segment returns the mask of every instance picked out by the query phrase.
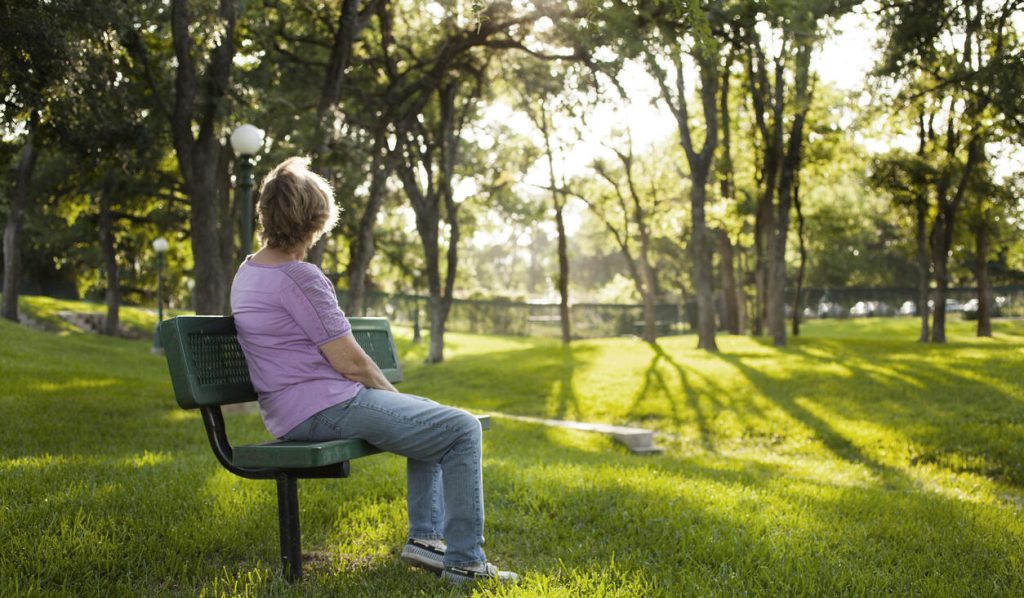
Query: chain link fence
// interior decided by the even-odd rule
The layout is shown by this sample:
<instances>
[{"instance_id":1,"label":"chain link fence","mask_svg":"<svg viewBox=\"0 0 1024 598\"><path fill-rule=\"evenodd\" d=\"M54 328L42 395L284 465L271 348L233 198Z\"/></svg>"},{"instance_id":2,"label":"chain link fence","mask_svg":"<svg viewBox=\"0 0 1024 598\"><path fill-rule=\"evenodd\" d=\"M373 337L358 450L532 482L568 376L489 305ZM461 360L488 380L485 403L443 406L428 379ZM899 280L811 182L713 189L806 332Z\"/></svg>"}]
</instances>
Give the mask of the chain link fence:
<instances>
[{"instance_id":1,"label":"chain link fence","mask_svg":"<svg viewBox=\"0 0 1024 598\"><path fill-rule=\"evenodd\" d=\"M801 315L802 319L824 318L918 316L917 288L844 288L838 289L810 288L802 291L801 304ZM992 290L992 315L996 317L1024 317L1024 285L995 286ZM967 319L976 318L978 308L976 287L956 287L947 290L946 311L951 314L960 313ZM792 308L795 291L787 292L787 316L792 316ZM934 311L934 290L930 293L929 308Z\"/></svg>"},{"instance_id":2,"label":"chain link fence","mask_svg":"<svg viewBox=\"0 0 1024 598\"><path fill-rule=\"evenodd\" d=\"M449 331L489 334L526 336L561 336L559 304L514 302L510 300L472 300L454 299L446 326ZM570 305L571 332L574 338L597 338L640 334L643 327L643 306L633 304L579 304ZM407 294L388 294L371 291L364 300L365 315L388 317L393 323L413 326L418 316L420 325L424 331L429 327L428 318L427 297ZM681 334L691 327L685 315L688 310L677 304L660 304L655 308L659 335ZM339 290L339 302L343 308L347 305L347 293Z\"/></svg>"},{"instance_id":3,"label":"chain link fence","mask_svg":"<svg viewBox=\"0 0 1024 598\"><path fill-rule=\"evenodd\" d=\"M559 304L517 302L509 300L474 300L454 299L446 327L448 331L503 335L560 337ZM801 319L917 316L916 288L847 288L837 289L809 288L802 291ZM571 333L574 338L594 338L639 335L643 328L643 306L635 304L611 304L577 303L570 307ZM386 317L395 324L412 326L418 321L424 333L429 327L427 297L401 293L369 292L365 298L365 315ZM664 303L656 306L656 318L659 337L694 331L696 324L696 306L693 300L682 303ZM997 287L993 289L993 315L997 317L1024 317L1024 285ZM959 314L968 319L977 313L976 289L972 288L951 288L947 294L946 309L951 315ZM795 290L787 293L787 317L791 317ZM347 306L347 291L339 291L339 302L343 308Z\"/></svg>"}]
</instances>

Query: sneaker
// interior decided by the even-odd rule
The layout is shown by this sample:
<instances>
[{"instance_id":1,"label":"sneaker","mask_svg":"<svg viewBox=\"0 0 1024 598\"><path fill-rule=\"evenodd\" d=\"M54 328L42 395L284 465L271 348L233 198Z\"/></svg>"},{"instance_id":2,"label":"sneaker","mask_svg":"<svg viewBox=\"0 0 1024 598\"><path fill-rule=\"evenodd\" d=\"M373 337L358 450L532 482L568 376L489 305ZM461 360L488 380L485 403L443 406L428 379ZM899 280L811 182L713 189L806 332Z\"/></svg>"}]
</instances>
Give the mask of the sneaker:
<instances>
[{"instance_id":1,"label":"sneaker","mask_svg":"<svg viewBox=\"0 0 1024 598\"><path fill-rule=\"evenodd\" d=\"M409 539L403 548L401 555L402 560L411 565L425 569L440 576L444 568L443 563L445 552L443 543L439 542L427 542L415 539Z\"/></svg>"},{"instance_id":2,"label":"sneaker","mask_svg":"<svg viewBox=\"0 0 1024 598\"><path fill-rule=\"evenodd\" d=\"M475 583L481 581L485 581L494 579L501 583L516 583L520 581L520 577L515 573L508 571L501 571L493 564L487 563L483 570L479 570L448 566L443 569L442 578L452 584Z\"/></svg>"}]
</instances>

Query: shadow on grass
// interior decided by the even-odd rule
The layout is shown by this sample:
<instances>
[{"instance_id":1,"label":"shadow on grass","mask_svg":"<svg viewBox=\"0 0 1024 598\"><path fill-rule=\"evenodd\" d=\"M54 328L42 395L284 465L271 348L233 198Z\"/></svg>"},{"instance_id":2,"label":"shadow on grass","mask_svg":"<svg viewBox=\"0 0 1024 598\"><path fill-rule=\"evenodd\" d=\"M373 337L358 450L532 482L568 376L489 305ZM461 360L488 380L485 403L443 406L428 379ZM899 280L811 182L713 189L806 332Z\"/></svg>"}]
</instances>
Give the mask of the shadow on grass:
<instances>
[{"instance_id":1,"label":"shadow on grass","mask_svg":"<svg viewBox=\"0 0 1024 598\"><path fill-rule=\"evenodd\" d=\"M583 345L564 346L556 342L532 340L522 342L522 348L485 353L456 356L441 363L428 366L414 363L407 368L406 382L402 384L400 390L432 398L441 402L478 411L496 411L504 413L561 419L586 419L585 407L581 405L574 388L574 376L579 368L588 365L595 353L594 347Z\"/></svg>"},{"instance_id":2,"label":"shadow on grass","mask_svg":"<svg viewBox=\"0 0 1024 598\"><path fill-rule=\"evenodd\" d=\"M657 343L651 343L650 347L654 353L653 358L644 373L643 383L636 393L627 414L631 419L636 418L643 403L650 400L656 389L660 389L669 405L672 422L676 428L682 423L684 417L677 402L677 397L683 397L687 412L692 412L699 432L701 445L709 452L714 452L715 448L712 439L713 435L700 401L700 394L690 385L688 372L678 363ZM681 392L677 395L670 387L661 371L660 366L662 360L671 367L678 377ZM721 408L721 404L709 392L706 396L717 408Z\"/></svg>"},{"instance_id":3,"label":"shadow on grass","mask_svg":"<svg viewBox=\"0 0 1024 598\"><path fill-rule=\"evenodd\" d=\"M872 595L887 593L914 594L973 592L977 586L997 591L1022 584L1009 559L1022 539L1011 511L1000 511L994 519L980 516L983 507L925 491L894 491L871 483L835 485L825 476L814 480L795 478L778 465L768 465L768 471L754 471L747 460L714 456L694 459L657 458L639 461L624 455L595 455L560 446L553 463L535 444L520 442L516 459L503 459L489 469L490 495L499 494L496 536L529 539L530 546L559 546L557 553L531 551L526 568L543 571L558 567L558 560L591 572L605 570L613 563L624 571L642 571L658 579L666 595L744 594L771 595L858 593ZM1000 529L1002 525L1013 525L1012 533ZM517 437L533 433L516 429Z\"/></svg>"},{"instance_id":4,"label":"shadow on grass","mask_svg":"<svg viewBox=\"0 0 1024 598\"><path fill-rule=\"evenodd\" d=\"M954 347L917 346L913 343L797 339L779 352L805 361L811 367L792 367L784 373L770 372L752 356L720 354L718 358L731 365L768 399L794 420L804 425L836 456L850 462L863 463L879 473L898 473L891 464L905 459L904 464L937 463L955 471L967 471L1018 485L1024 483L1024 470L1015 456L1024 446L1024 401L1006 391L1018 384L1014 381L1017 359L1006 346L964 345L967 350L959 353L964 368L951 368L949 353L957 351ZM863 438L849 438L837 430L829 414L847 422L864 422L874 429ZM888 447L879 447L871 435L886 434ZM879 448L891 451L884 464L874 454ZM832 366L841 366L850 375L837 379ZM995 423L1016 425L996 432ZM905 455L892 455L892 449L905 451Z\"/></svg>"}]
</instances>

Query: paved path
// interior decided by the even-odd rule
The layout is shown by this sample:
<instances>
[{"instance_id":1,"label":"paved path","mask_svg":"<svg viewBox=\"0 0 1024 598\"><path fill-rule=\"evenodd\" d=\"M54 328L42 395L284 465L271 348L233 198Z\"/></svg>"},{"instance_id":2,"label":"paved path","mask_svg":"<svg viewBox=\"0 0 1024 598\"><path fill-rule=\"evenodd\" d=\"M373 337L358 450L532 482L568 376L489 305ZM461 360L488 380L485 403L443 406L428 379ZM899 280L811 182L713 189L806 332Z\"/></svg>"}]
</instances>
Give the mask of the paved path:
<instances>
[{"instance_id":1,"label":"paved path","mask_svg":"<svg viewBox=\"0 0 1024 598\"><path fill-rule=\"evenodd\" d=\"M494 417L504 418L549 426L608 435L617 441L625 445L632 453L644 455L662 453L663 449L653 444L654 433L647 429L599 423L591 423L574 421L547 419L534 417L492 413Z\"/></svg>"}]
</instances>

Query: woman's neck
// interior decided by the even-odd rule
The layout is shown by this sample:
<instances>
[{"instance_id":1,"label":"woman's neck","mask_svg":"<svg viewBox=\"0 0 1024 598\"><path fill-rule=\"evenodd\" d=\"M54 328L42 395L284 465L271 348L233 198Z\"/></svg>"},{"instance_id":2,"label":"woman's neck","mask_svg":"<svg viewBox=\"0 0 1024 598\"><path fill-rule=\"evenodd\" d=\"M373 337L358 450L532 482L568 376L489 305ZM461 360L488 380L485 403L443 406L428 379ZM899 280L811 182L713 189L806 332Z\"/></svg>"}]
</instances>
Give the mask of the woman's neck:
<instances>
[{"instance_id":1,"label":"woman's neck","mask_svg":"<svg viewBox=\"0 0 1024 598\"><path fill-rule=\"evenodd\" d=\"M288 249L282 249L270 247L264 247L255 254L252 259L258 263L282 263L294 261L300 261L305 257L306 249L299 247Z\"/></svg>"}]
</instances>

